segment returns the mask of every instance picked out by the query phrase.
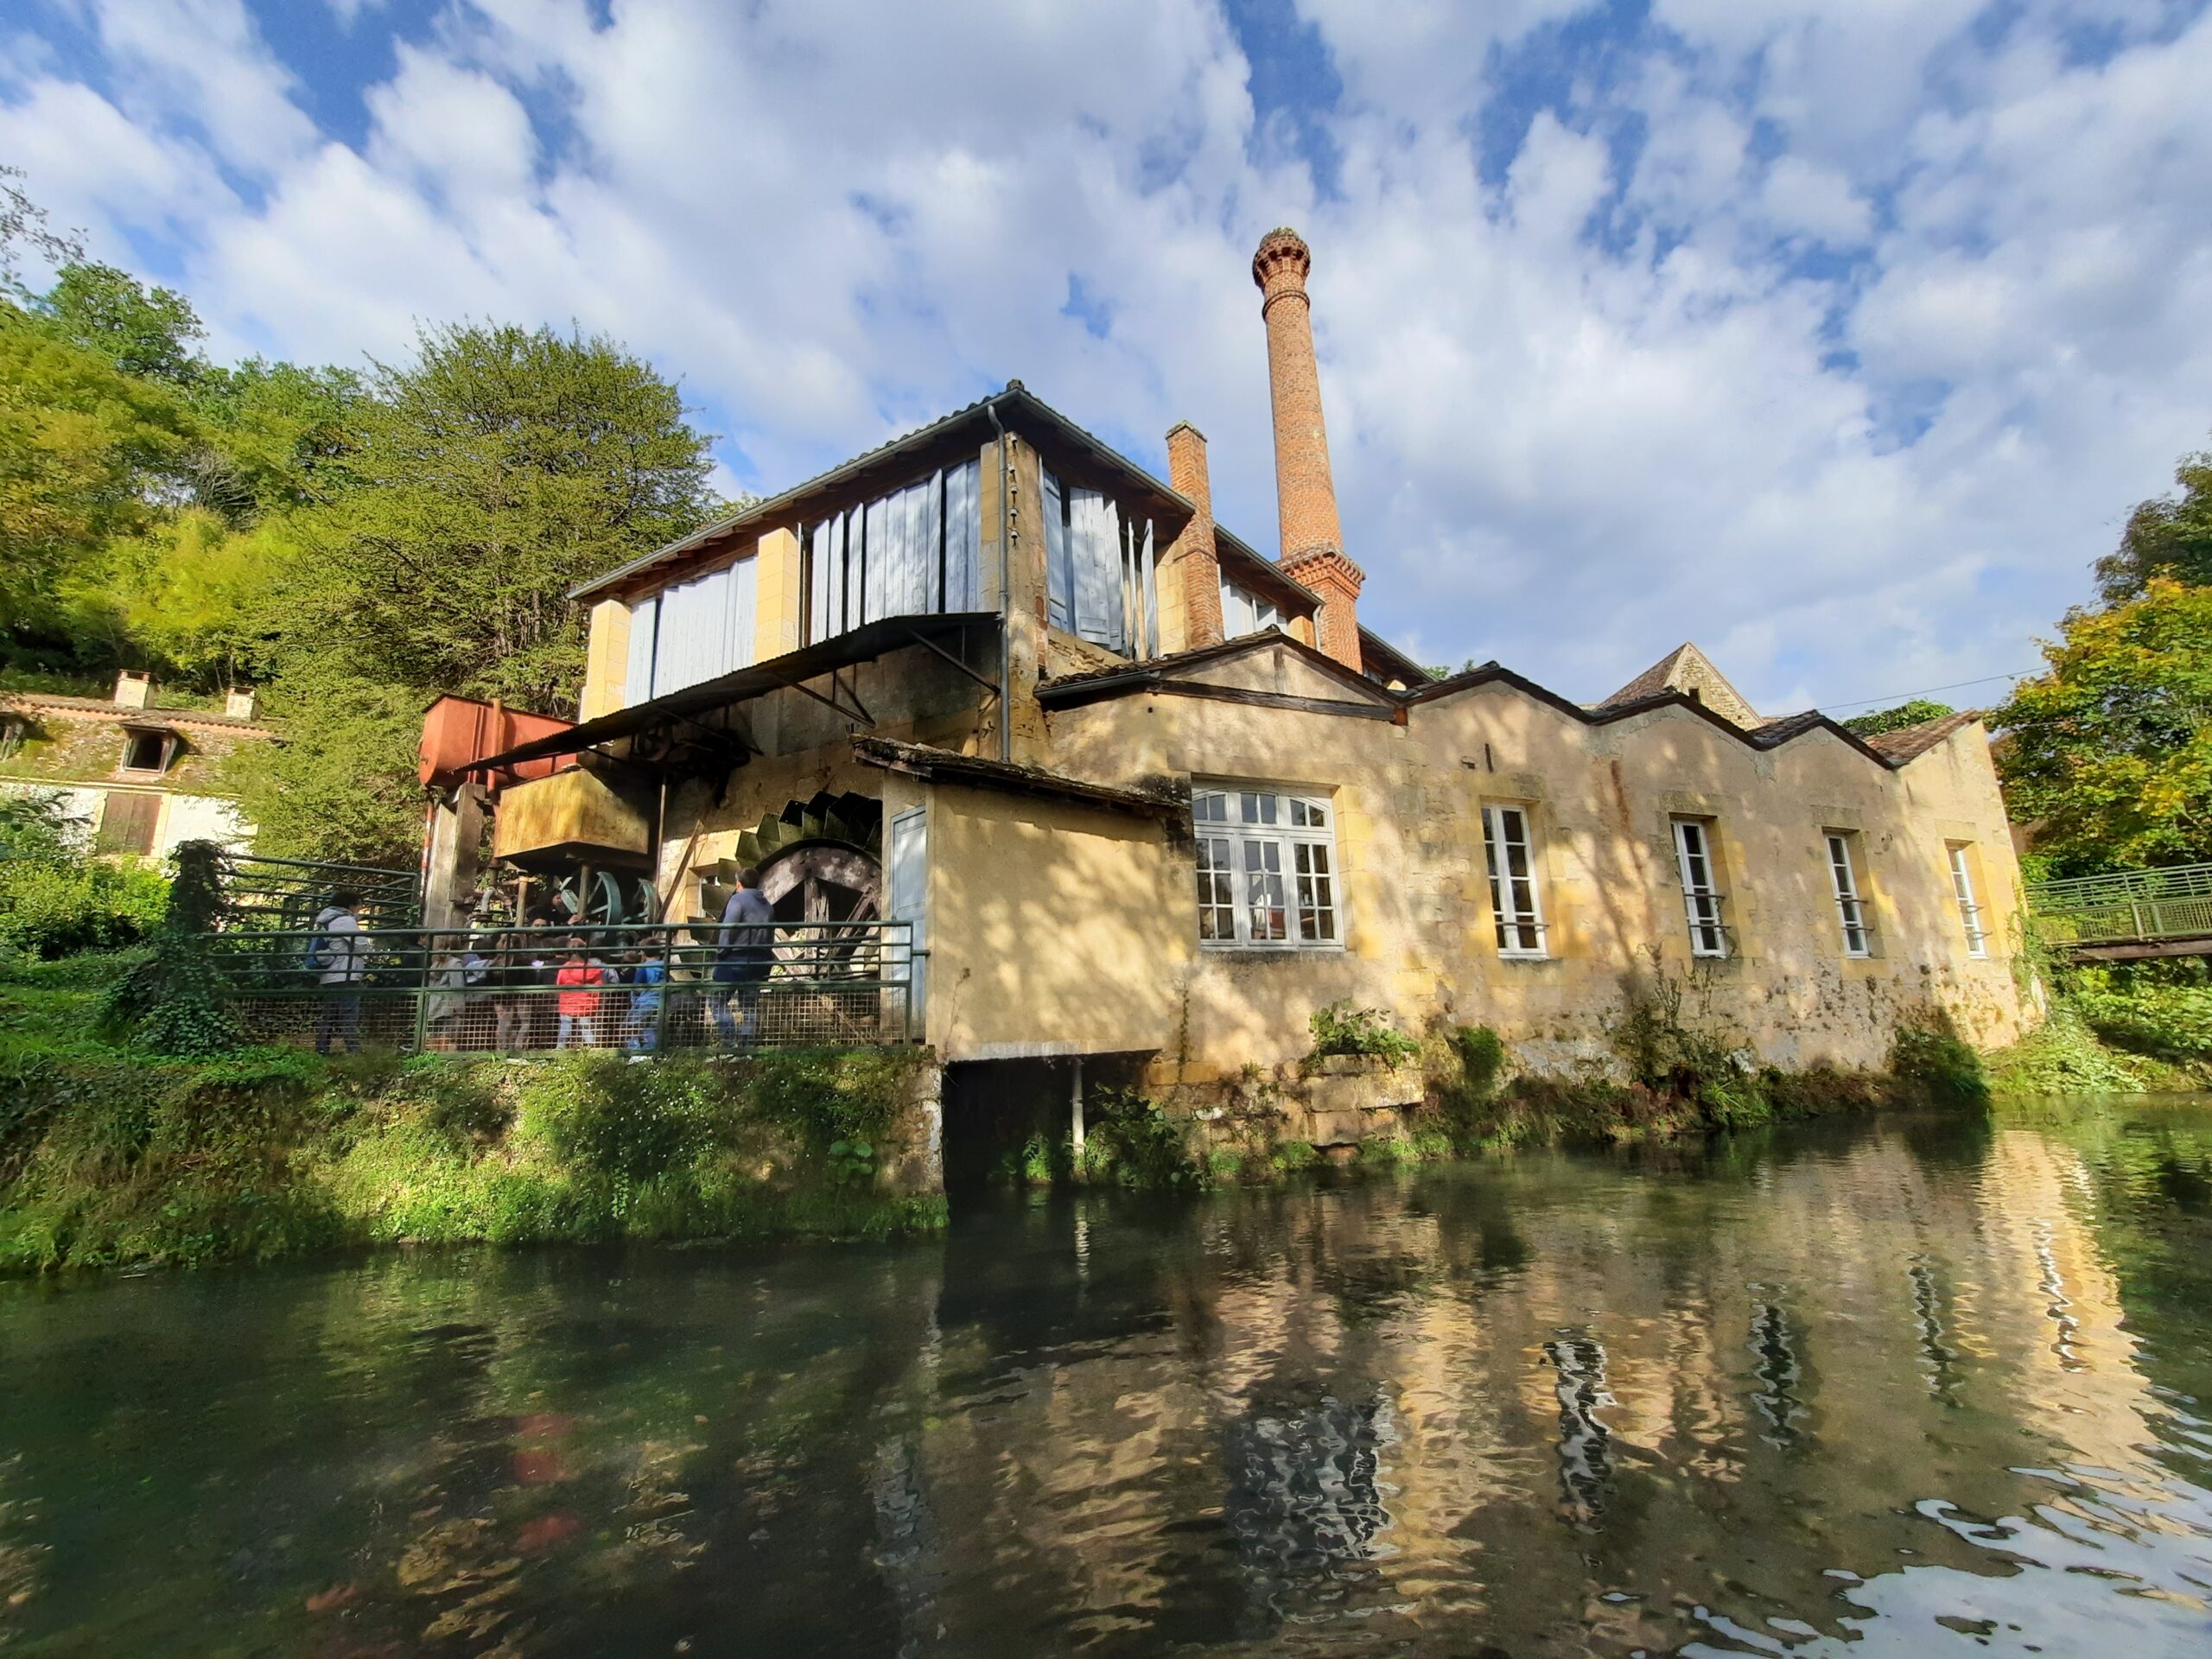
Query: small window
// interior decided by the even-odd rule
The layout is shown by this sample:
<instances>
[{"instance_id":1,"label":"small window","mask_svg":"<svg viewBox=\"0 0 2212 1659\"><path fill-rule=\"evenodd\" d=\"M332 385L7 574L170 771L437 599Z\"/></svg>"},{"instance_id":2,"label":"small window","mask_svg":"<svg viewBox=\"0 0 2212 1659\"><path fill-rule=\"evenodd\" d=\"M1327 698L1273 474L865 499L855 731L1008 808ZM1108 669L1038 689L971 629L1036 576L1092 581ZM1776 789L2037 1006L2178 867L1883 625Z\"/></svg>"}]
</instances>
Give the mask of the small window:
<instances>
[{"instance_id":1,"label":"small window","mask_svg":"<svg viewBox=\"0 0 2212 1659\"><path fill-rule=\"evenodd\" d=\"M1527 812L1521 807L1493 805L1484 808L1484 846L1497 947L1502 956L1539 958L1548 954L1534 865Z\"/></svg>"},{"instance_id":2,"label":"small window","mask_svg":"<svg viewBox=\"0 0 2212 1659\"><path fill-rule=\"evenodd\" d=\"M1872 935L1866 918L1866 906L1860 892L1853 852L1853 836L1847 833L1830 832L1824 836L1834 895L1837 906L1845 953L1849 957L1863 958L1872 956Z\"/></svg>"},{"instance_id":3,"label":"small window","mask_svg":"<svg viewBox=\"0 0 2212 1659\"><path fill-rule=\"evenodd\" d=\"M173 739L169 734L149 730L126 730L123 770L158 773L167 769Z\"/></svg>"},{"instance_id":4,"label":"small window","mask_svg":"<svg viewBox=\"0 0 2212 1659\"><path fill-rule=\"evenodd\" d=\"M1710 820L1676 819L1672 825L1692 953L1695 957L1719 958L1728 956L1728 941L1722 917L1723 896L1718 888Z\"/></svg>"},{"instance_id":5,"label":"small window","mask_svg":"<svg viewBox=\"0 0 2212 1659\"><path fill-rule=\"evenodd\" d=\"M1986 940L1981 906L1978 899L1972 862L1972 847L1966 843L1953 843L1948 849L1950 874L1970 957L1979 958L1986 957Z\"/></svg>"},{"instance_id":6,"label":"small window","mask_svg":"<svg viewBox=\"0 0 2212 1659\"><path fill-rule=\"evenodd\" d=\"M1341 938L1329 804L1323 798L1255 790L1203 789L1194 791L1195 866L1199 938L1203 944L1294 949L1334 947Z\"/></svg>"}]
</instances>

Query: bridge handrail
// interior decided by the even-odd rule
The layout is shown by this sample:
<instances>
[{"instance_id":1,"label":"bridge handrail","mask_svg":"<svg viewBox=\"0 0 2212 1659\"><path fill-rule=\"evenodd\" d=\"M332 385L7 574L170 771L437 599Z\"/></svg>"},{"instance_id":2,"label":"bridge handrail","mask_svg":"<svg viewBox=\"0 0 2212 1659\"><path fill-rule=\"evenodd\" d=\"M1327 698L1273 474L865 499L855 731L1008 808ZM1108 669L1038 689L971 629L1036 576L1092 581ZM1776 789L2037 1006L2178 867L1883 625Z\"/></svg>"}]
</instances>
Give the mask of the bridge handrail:
<instances>
[{"instance_id":1,"label":"bridge handrail","mask_svg":"<svg viewBox=\"0 0 2212 1659\"><path fill-rule=\"evenodd\" d=\"M2025 888L2026 903L2031 913L2054 916L2129 904L2137 901L2212 898L2212 862L2133 871L2124 871L2031 884Z\"/></svg>"}]
</instances>

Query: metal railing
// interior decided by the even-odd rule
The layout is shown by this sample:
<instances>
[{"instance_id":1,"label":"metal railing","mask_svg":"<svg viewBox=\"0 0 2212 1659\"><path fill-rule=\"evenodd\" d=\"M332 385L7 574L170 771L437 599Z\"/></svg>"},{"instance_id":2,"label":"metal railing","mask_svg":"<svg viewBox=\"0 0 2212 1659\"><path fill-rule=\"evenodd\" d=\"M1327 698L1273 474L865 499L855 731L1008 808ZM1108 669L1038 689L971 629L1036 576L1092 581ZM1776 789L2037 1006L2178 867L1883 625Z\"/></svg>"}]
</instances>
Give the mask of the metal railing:
<instances>
[{"instance_id":1,"label":"metal railing","mask_svg":"<svg viewBox=\"0 0 2212 1659\"><path fill-rule=\"evenodd\" d=\"M268 857L225 851L216 855L216 870L225 925L278 931L307 928L335 893L350 891L358 900L357 912L365 926L401 929L419 923L422 915L420 876L415 872L321 861Z\"/></svg>"},{"instance_id":2,"label":"metal railing","mask_svg":"<svg viewBox=\"0 0 2212 1659\"><path fill-rule=\"evenodd\" d=\"M370 928L353 934L244 927L200 936L200 944L222 978L229 1007L249 1040L342 1048L523 1052L582 1046L646 1053L681 1049L874 1046L914 1041L917 1011L911 1004L916 953L907 921L609 925L433 931L418 928Z\"/></svg>"},{"instance_id":3,"label":"metal railing","mask_svg":"<svg viewBox=\"0 0 2212 1659\"><path fill-rule=\"evenodd\" d=\"M2057 945L2082 945L2212 937L2212 863L2069 879L2031 885L2025 891L2028 909L2043 939Z\"/></svg>"}]
</instances>

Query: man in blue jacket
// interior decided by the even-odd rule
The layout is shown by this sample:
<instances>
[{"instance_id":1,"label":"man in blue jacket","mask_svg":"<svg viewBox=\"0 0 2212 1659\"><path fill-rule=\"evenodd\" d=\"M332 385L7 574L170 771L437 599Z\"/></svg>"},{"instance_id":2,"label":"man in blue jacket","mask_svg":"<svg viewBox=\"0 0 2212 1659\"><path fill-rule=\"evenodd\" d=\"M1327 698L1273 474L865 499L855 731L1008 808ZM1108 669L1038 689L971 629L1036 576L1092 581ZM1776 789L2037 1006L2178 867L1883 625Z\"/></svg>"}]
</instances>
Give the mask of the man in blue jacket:
<instances>
[{"instance_id":1,"label":"man in blue jacket","mask_svg":"<svg viewBox=\"0 0 2212 1659\"><path fill-rule=\"evenodd\" d=\"M727 903L722 915L714 977L717 986L728 988L708 1003L718 1033L725 1046L749 1047L758 1041L761 983L769 977L774 963L772 905L758 889L758 871L749 867L740 872L737 887Z\"/></svg>"}]
</instances>

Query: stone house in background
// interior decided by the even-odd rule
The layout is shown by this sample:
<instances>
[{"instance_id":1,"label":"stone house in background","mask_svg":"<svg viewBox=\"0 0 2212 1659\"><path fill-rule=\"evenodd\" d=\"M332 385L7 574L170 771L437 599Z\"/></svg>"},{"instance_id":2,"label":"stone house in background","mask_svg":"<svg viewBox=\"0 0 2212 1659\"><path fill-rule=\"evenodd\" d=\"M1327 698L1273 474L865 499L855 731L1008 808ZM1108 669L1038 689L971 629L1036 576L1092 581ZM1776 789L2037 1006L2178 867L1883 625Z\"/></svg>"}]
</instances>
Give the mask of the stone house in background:
<instances>
[{"instance_id":1,"label":"stone house in background","mask_svg":"<svg viewBox=\"0 0 2212 1659\"><path fill-rule=\"evenodd\" d=\"M658 920L712 916L734 864L758 863L783 917L905 917L926 948L918 1023L947 1068L947 1135L966 1087L1082 1060L1199 1099L1307 1055L1313 1011L1339 1001L1384 1009L1406 1028L1487 1024L1535 1069L1616 1065L1606 1033L1632 983L1662 972L1688 989L1689 1013L1780 1065L1878 1065L1897 1021L1941 1010L1980 1044L2012 1039L2029 1017L2013 974L2018 878L1984 728L1967 715L1865 741L1815 711L1764 719L1689 645L1597 704L1575 702L1495 663L1437 681L1358 623L1363 577L1338 518L1308 316L1306 245L1277 231L1255 255L1272 386L1281 543L1271 558L1213 520L1204 435L1179 423L1162 481L1054 411L1019 384L580 588L592 605L589 664L575 728L470 758L445 817L470 813L491 785L498 856L521 869L579 859L628 873ZM516 783L514 769L565 755L582 764Z\"/></svg>"},{"instance_id":2,"label":"stone house in background","mask_svg":"<svg viewBox=\"0 0 2212 1659\"><path fill-rule=\"evenodd\" d=\"M217 782L219 763L241 744L270 741L276 734L257 721L254 693L235 690L226 696L224 711L160 705L148 675L125 670L111 700L26 691L0 691L0 790L55 795L99 854L163 859L183 841L207 840L243 850L253 830Z\"/></svg>"}]
</instances>

